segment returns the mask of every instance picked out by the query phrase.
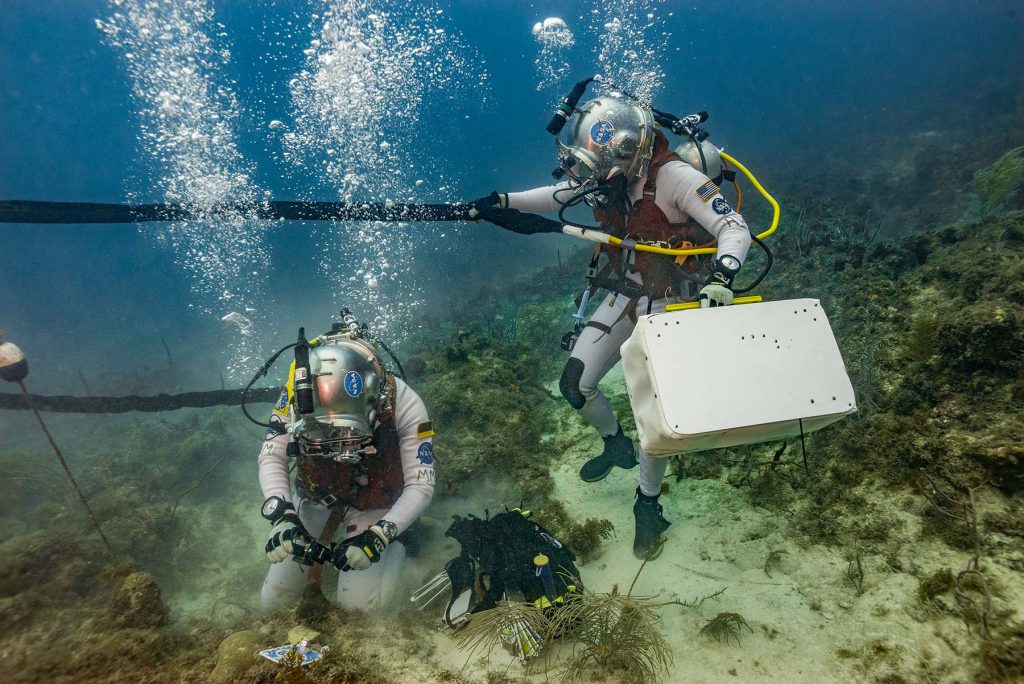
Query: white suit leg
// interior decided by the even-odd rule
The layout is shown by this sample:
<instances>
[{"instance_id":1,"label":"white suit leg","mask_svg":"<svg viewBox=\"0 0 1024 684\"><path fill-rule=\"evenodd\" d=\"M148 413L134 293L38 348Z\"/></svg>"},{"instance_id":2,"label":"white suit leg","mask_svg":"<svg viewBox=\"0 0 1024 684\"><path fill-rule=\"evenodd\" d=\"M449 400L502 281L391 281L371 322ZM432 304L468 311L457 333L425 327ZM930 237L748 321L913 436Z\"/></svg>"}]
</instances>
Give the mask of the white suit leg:
<instances>
[{"instance_id":1,"label":"white suit leg","mask_svg":"<svg viewBox=\"0 0 1024 684\"><path fill-rule=\"evenodd\" d=\"M401 542L396 540L390 543L377 563L373 564L367 570L340 573L337 586L337 602L343 608L349 610L359 610L369 612L375 612L387 609L394 599L398 589L400 573L404 563L406 551Z\"/></svg>"},{"instance_id":2,"label":"white suit leg","mask_svg":"<svg viewBox=\"0 0 1024 684\"><path fill-rule=\"evenodd\" d=\"M289 559L270 566L261 591L261 602L264 609L271 610L287 605L294 605L301 595L307 580L308 567ZM298 511L300 519L308 532L315 536L319 535L326 523L331 509L306 499L299 499L298 504Z\"/></svg>"},{"instance_id":3,"label":"white suit leg","mask_svg":"<svg viewBox=\"0 0 1024 684\"><path fill-rule=\"evenodd\" d=\"M669 461L668 456L651 456L644 451L642 447L638 447L639 453L639 463L640 467L639 486L641 493L647 496L656 496L660 494L663 481Z\"/></svg>"},{"instance_id":4,"label":"white suit leg","mask_svg":"<svg viewBox=\"0 0 1024 684\"><path fill-rule=\"evenodd\" d=\"M598 307L587 326L582 330L560 380L560 390L572 407L604 437L617 433L618 423L608 399L599 389L598 383L620 359L619 348L631 333L634 325L628 315L622 314L629 297L608 295ZM592 327L589 323L598 323L602 328Z\"/></svg>"},{"instance_id":5,"label":"white suit leg","mask_svg":"<svg viewBox=\"0 0 1024 684\"><path fill-rule=\"evenodd\" d=\"M615 434L618 429L618 423L608 399L599 389L598 383L620 359L620 347L631 335L635 327L634 321L624 310L630 299L623 295L609 294L598 307L579 337L560 380L560 391L573 408L604 437ZM647 315L648 299L643 296L636 304L635 315ZM651 313L660 313L664 309L665 299L657 299L651 305ZM589 323L597 323L599 327L594 327Z\"/></svg>"},{"instance_id":6,"label":"white suit leg","mask_svg":"<svg viewBox=\"0 0 1024 684\"><path fill-rule=\"evenodd\" d=\"M390 543L382 554L380 560L365 570L344 572L339 574L337 586L337 601L342 608L370 612L386 609L396 595L399 577L407 551L399 540ZM351 509L345 520L345 539L360 533L387 515L388 509L379 509L363 511Z\"/></svg>"}]
</instances>

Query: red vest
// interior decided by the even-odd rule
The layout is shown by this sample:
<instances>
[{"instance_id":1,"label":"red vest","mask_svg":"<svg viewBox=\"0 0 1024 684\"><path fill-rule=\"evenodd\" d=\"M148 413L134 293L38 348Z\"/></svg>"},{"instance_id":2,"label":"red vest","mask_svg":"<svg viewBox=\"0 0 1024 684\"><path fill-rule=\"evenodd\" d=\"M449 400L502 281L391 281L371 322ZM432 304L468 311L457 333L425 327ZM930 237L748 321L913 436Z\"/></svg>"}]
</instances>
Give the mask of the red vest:
<instances>
[{"instance_id":1,"label":"red vest","mask_svg":"<svg viewBox=\"0 0 1024 684\"><path fill-rule=\"evenodd\" d=\"M391 507L403 492L404 482L398 433L392 419L379 424L374 433L375 454L367 456L358 464L347 464L320 457L299 455L297 459L297 487L310 499L319 501L330 495L337 497L339 504L353 507L358 510L368 510Z\"/></svg>"},{"instance_id":2,"label":"red vest","mask_svg":"<svg viewBox=\"0 0 1024 684\"><path fill-rule=\"evenodd\" d=\"M669 149L666 137L660 131L655 130L654 148L642 196L633 206L628 214L620 210L594 210L595 217L608 233L620 238L628 237L638 241L659 242L666 246L679 247L685 242L693 246L701 245L709 236L702 226L691 219L682 223L671 223L655 202L656 184L659 169L669 161L682 161L680 157ZM625 263L623 258L625 251L622 247L607 244L600 247L608 257L614 273L624 276L629 272L636 271L641 275L645 287L650 289L653 298L664 297L672 284L676 257L637 251L634 264ZM695 258L686 258L682 266L689 274L701 270L701 263Z\"/></svg>"}]
</instances>

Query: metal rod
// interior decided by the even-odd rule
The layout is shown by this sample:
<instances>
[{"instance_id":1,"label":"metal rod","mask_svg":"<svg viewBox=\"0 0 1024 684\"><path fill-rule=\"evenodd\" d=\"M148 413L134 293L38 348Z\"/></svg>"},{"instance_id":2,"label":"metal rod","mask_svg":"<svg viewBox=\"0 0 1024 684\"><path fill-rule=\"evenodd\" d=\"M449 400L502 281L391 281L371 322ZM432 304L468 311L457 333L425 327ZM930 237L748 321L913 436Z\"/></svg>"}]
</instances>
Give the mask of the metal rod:
<instances>
[{"instance_id":1,"label":"metal rod","mask_svg":"<svg viewBox=\"0 0 1024 684\"><path fill-rule=\"evenodd\" d=\"M31 403L31 397L22 379L18 381L25 399L36 418L74 488L82 504L86 510L105 545L111 553L115 553L112 546L102 530L99 522L88 503L66 460L39 413Z\"/></svg>"}]
</instances>

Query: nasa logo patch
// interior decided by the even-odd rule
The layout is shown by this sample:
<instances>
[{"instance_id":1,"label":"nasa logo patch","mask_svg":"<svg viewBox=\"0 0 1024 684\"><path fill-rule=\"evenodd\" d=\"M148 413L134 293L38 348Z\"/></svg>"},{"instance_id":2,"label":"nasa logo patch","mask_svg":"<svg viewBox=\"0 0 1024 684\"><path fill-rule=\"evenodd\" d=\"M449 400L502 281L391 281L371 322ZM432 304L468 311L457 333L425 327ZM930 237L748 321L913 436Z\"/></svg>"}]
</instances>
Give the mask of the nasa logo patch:
<instances>
[{"instance_id":1,"label":"nasa logo patch","mask_svg":"<svg viewBox=\"0 0 1024 684\"><path fill-rule=\"evenodd\" d=\"M359 397L363 391L363 381L360 374L355 371L349 371L345 374L344 381L344 387L347 393L353 397Z\"/></svg>"},{"instance_id":2,"label":"nasa logo patch","mask_svg":"<svg viewBox=\"0 0 1024 684\"><path fill-rule=\"evenodd\" d=\"M427 442L420 445L417 456L418 460L425 465L431 465L434 460L433 448L431 443Z\"/></svg>"},{"instance_id":3,"label":"nasa logo patch","mask_svg":"<svg viewBox=\"0 0 1024 684\"><path fill-rule=\"evenodd\" d=\"M590 132L590 137L595 144L604 145L611 141L614 130L612 123L606 120L599 120L592 125Z\"/></svg>"},{"instance_id":4,"label":"nasa logo patch","mask_svg":"<svg viewBox=\"0 0 1024 684\"><path fill-rule=\"evenodd\" d=\"M269 426L264 439L268 441L285 432L283 429L284 423L280 416L276 415L272 415L269 422Z\"/></svg>"},{"instance_id":5,"label":"nasa logo patch","mask_svg":"<svg viewBox=\"0 0 1024 684\"><path fill-rule=\"evenodd\" d=\"M722 198L716 198L712 203L712 207L715 212L723 216L732 213L732 209L728 202Z\"/></svg>"}]
</instances>

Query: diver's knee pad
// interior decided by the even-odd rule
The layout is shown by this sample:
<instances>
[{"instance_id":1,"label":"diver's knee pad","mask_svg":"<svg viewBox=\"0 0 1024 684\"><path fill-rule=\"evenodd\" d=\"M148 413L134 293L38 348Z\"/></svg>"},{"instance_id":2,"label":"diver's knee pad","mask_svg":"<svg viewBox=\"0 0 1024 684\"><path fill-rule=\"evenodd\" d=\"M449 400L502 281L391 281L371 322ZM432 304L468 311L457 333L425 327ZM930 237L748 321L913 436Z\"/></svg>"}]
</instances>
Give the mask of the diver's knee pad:
<instances>
[{"instance_id":1,"label":"diver's knee pad","mask_svg":"<svg viewBox=\"0 0 1024 684\"><path fill-rule=\"evenodd\" d=\"M559 382L559 388L562 395L573 409L579 410L585 405L586 399L580 388L580 384L581 378L585 369L585 363L580 359L572 357L567 361Z\"/></svg>"}]
</instances>

